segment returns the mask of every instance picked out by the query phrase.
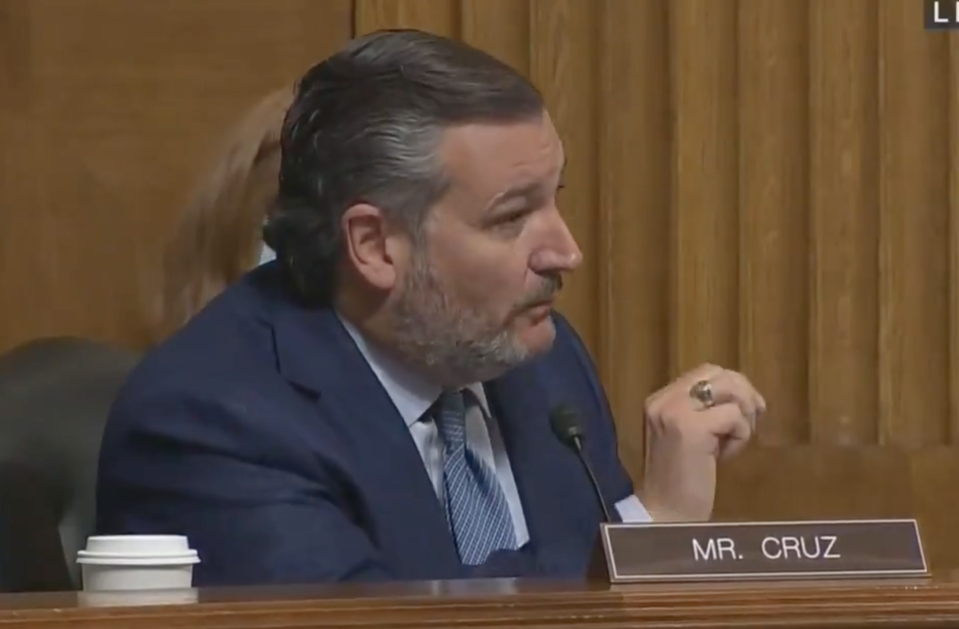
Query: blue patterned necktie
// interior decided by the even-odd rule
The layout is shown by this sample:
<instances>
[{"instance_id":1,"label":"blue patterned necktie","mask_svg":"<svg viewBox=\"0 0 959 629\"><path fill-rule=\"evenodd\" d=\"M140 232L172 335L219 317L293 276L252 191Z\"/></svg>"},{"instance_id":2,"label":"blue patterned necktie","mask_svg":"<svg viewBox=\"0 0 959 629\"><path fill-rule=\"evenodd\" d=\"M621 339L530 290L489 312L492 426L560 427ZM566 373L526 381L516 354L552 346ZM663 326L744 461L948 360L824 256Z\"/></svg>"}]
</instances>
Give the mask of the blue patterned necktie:
<instances>
[{"instance_id":1,"label":"blue patterned necktie","mask_svg":"<svg viewBox=\"0 0 959 629\"><path fill-rule=\"evenodd\" d=\"M467 565L481 565L490 553L498 550L515 549L516 543L514 527L505 496L493 470L471 450L466 441L466 402L463 391L444 393L437 402L434 418L444 442L444 474L447 515L461 561Z\"/></svg>"}]
</instances>

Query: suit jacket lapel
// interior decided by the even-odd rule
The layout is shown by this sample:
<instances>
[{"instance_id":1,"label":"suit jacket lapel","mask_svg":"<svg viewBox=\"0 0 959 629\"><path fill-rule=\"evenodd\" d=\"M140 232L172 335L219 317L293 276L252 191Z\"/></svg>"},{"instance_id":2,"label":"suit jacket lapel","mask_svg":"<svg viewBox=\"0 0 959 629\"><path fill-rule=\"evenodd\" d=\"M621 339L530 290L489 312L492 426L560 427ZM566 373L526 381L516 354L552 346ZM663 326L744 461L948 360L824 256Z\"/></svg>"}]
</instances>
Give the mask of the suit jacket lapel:
<instances>
[{"instance_id":1,"label":"suit jacket lapel","mask_svg":"<svg viewBox=\"0 0 959 629\"><path fill-rule=\"evenodd\" d=\"M577 456L554 436L550 423L550 410L563 401L568 392L556 383L545 383L535 361L486 385L491 406L499 422L526 516L532 548L536 554L540 570L545 574L567 575L584 573L597 538L601 515L593 490Z\"/></svg>"},{"instance_id":2,"label":"suit jacket lapel","mask_svg":"<svg viewBox=\"0 0 959 629\"><path fill-rule=\"evenodd\" d=\"M535 548L547 547L554 543L562 543L562 527L556 524L562 520L564 502L562 472L555 463L568 456L552 434L549 417L550 407L548 396L533 366L528 365L511 370L507 375L485 384L492 410L499 424L520 495L531 539Z\"/></svg>"},{"instance_id":3,"label":"suit jacket lapel","mask_svg":"<svg viewBox=\"0 0 959 629\"><path fill-rule=\"evenodd\" d=\"M459 559L442 509L408 428L383 387L335 313L329 309L309 311L288 309L275 322L275 337L281 373L298 387L314 392L324 421L332 422L348 448L359 460L350 462L372 511L382 513L389 526L383 528L382 535L402 537L383 547L399 548L396 559L406 565L421 565L424 575L446 574L452 579L460 570Z\"/></svg>"}]
</instances>

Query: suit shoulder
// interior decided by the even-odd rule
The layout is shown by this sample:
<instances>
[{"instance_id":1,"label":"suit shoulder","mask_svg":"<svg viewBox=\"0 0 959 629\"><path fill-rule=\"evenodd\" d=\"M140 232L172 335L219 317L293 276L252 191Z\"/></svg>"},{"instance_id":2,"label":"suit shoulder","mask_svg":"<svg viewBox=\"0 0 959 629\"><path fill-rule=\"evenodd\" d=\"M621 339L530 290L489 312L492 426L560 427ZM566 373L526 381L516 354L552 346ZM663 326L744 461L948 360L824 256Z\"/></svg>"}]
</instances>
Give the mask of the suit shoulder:
<instances>
[{"instance_id":1,"label":"suit shoulder","mask_svg":"<svg viewBox=\"0 0 959 629\"><path fill-rule=\"evenodd\" d=\"M272 334L269 326L254 319L217 309L204 312L164 341L150 350L131 373L122 392L127 394L145 390L193 389L197 387L216 389L256 371L261 371L261 366L269 364L272 354Z\"/></svg>"},{"instance_id":2,"label":"suit shoulder","mask_svg":"<svg viewBox=\"0 0 959 629\"><path fill-rule=\"evenodd\" d=\"M276 414L276 405L287 407L298 402L296 394L287 387L277 371L272 326L251 308L247 308L228 292L224 294L170 337L150 350L132 371L118 393L111 412L107 427L139 430L153 433L176 430L178 426L193 424L189 430L199 430L199 417L206 428L214 429L219 425L226 430L232 422L244 422L247 428L263 422L258 417Z\"/></svg>"}]
</instances>

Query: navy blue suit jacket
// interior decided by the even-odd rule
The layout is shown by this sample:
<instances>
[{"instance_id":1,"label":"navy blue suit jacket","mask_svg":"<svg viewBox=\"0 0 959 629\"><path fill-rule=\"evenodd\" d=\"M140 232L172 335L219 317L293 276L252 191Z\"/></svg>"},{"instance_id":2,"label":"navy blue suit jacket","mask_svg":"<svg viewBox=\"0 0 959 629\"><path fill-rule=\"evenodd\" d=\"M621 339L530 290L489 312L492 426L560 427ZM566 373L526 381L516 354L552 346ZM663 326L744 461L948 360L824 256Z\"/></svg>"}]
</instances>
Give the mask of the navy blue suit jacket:
<instances>
[{"instance_id":1,"label":"navy blue suit jacket","mask_svg":"<svg viewBox=\"0 0 959 629\"><path fill-rule=\"evenodd\" d=\"M577 457L552 436L549 411L561 403L578 408L587 434L587 451L610 506L632 494L632 483L620 464L612 419L596 372L581 341L563 317L555 315L557 337L551 352L484 385L493 412L500 423L529 528L530 542L518 551L496 553L481 567L462 566L443 511L403 419L333 311L299 307L283 290L274 264L256 269L226 291L178 333L151 352L133 372L114 405L104 433L98 473L97 524L98 534L184 534L202 558L194 574L197 586L377 580L413 580L526 576L583 578L601 521L601 510Z\"/></svg>"}]
</instances>

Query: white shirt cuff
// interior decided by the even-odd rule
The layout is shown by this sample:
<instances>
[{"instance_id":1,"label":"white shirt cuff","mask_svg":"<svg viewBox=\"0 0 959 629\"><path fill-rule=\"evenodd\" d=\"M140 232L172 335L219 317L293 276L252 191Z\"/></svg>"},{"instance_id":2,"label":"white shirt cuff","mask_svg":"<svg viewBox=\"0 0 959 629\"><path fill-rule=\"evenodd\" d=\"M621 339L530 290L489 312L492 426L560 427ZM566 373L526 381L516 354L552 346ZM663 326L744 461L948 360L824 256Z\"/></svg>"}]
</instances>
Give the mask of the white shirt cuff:
<instances>
[{"instance_id":1,"label":"white shirt cuff","mask_svg":"<svg viewBox=\"0 0 959 629\"><path fill-rule=\"evenodd\" d=\"M634 494L616 503L615 507L621 519L625 523L642 523L651 522L652 518L637 496Z\"/></svg>"}]
</instances>

